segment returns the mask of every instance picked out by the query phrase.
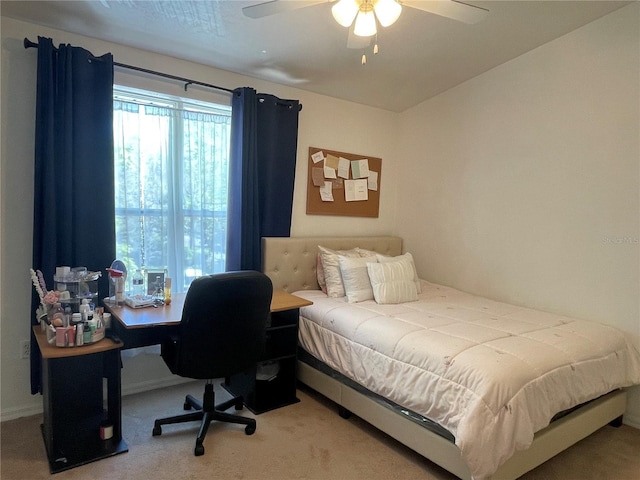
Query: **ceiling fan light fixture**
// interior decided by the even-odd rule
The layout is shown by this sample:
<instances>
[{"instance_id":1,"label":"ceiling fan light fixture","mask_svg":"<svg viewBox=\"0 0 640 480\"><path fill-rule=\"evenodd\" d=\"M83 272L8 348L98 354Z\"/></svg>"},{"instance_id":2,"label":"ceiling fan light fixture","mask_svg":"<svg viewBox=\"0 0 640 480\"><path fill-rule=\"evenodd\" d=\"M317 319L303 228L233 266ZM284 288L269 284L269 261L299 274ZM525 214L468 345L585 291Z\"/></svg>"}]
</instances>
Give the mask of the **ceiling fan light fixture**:
<instances>
[{"instance_id":1,"label":"ceiling fan light fixture","mask_svg":"<svg viewBox=\"0 0 640 480\"><path fill-rule=\"evenodd\" d=\"M337 23L344 27L350 27L354 20L359 10L359 2L355 0L340 0L332 6L332 14Z\"/></svg>"},{"instance_id":2,"label":"ceiling fan light fixture","mask_svg":"<svg viewBox=\"0 0 640 480\"><path fill-rule=\"evenodd\" d=\"M376 19L373 10L365 11L361 9L358 13L355 20L354 30L354 34L357 36L367 37L375 35L377 32L376 23Z\"/></svg>"},{"instance_id":3,"label":"ceiling fan light fixture","mask_svg":"<svg viewBox=\"0 0 640 480\"><path fill-rule=\"evenodd\" d=\"M398 0L378 0L374 6L375 13L379 22L383 27L387 27L393 24L399 17L401 13L402 9L402 5L396 1Z\"/></svg>"}]
</instances>

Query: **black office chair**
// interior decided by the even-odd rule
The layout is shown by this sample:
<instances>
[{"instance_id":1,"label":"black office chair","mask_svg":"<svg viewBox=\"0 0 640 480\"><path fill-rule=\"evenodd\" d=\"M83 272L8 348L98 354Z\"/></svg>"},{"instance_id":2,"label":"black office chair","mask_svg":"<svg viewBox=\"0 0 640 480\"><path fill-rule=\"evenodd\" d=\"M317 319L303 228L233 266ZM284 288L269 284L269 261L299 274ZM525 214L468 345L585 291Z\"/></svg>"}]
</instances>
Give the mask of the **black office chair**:
<instances>
[{"instance_id":1,"label":"black office chair","mask_svg":"<svg viewBox=\"0 0 640 480\"><path fill-rule=\"evenodd\" d=\"M197 457L204 453L203 441L206 435L210 422L215 420L246 425L245 432L249 436L256 431L256 420L224 412L234 404L236 410L243 409L243 399L237 396L216 406L212 379L224 377L245 371L255 365L263 353L268 319L273 289L270 279L262 273L255 271L239 271L211 275L199 278L193 281L186 295L178 335L169 339L162 344L161 355L171 372L183 377L206 380L204 395L202 403L189 394L185 399L184 410L195 408L196 412L155 420L153 431L153 436L162 435L162 425L201 420L201 426L197 437L194 453Z\"/></svg>"}]
</instances>

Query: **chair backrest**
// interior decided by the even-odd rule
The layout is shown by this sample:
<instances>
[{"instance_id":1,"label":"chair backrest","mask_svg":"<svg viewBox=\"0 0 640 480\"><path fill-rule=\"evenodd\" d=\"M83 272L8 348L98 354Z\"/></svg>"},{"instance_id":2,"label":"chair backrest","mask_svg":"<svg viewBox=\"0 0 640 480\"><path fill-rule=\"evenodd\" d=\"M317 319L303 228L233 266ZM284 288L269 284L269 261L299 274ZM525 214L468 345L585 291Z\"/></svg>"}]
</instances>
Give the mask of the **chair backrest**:
<instances>
[{"instance_id":1,"label":"chair backrest","mask_svg":"<svg viewBox=\"0 0 640 480\"><path fill-rule=\"evenodd\" d=\"M236 271L200 277L193 281L186 295L181 320L179 345L177 355L176 373L182 376L201 379L220 378L247 370L259 360L264 350L266 329L269 318L273 288L270 279L260 271Z\"/></svg>"}]
</instances>

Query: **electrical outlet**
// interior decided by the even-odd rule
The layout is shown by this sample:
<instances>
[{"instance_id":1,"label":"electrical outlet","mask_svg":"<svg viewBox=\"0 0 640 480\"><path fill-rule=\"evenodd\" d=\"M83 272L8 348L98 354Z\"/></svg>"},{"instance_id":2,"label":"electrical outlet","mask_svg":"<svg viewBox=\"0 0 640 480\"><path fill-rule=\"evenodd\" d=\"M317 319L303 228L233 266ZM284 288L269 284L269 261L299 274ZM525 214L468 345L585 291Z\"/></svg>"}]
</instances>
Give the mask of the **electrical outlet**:
<instances>
[{"instance_id":1,"label":"electrical outlet","mask_svg":"<svg viewBox=\"0 0 640 480\"><path fill-rule=\"evenodd\" d=\"M23 340L20 345L21 349L20 350L20 354L21 358L26 359L30 357L30 341L28 340Z\"/></svg>"}]
</instances>

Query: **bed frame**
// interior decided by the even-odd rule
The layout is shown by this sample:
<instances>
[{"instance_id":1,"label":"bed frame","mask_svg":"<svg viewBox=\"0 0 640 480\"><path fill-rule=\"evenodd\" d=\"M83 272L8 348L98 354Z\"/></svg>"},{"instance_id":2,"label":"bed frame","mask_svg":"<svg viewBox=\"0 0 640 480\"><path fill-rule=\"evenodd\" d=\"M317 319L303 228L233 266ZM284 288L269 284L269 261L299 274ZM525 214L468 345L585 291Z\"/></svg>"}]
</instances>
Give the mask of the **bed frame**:
<instances>
[{"instance_id":1,"label":"bed frame","mask_svg":"<svg viewBox=\"0 0 640 480\"><path fill-rule=\"evenodd\" d=\"M408 447L462 479L471 479L471 474L457 446L450 441L386 407L365 394L299 360L297 374L298 380L369 423ZM267 237L262 239L262 260L263 270L272 280L274 289L281 289L291 293L300 290L319 289L316 276L317 245L322 245L334 249L348 249L358 247L393 256L402 254L402 238L390 236L348 237ZM536 433L532 445L526 450L517 452L492 475L492 480L506 480L515 479L551 458L609 423L620 425L626 408L626 391L615 390L577 409L555 421L546 428Z\"/></svg>"}]
</instances>

